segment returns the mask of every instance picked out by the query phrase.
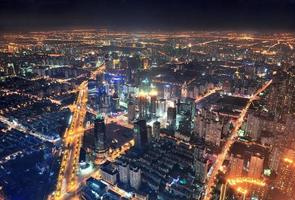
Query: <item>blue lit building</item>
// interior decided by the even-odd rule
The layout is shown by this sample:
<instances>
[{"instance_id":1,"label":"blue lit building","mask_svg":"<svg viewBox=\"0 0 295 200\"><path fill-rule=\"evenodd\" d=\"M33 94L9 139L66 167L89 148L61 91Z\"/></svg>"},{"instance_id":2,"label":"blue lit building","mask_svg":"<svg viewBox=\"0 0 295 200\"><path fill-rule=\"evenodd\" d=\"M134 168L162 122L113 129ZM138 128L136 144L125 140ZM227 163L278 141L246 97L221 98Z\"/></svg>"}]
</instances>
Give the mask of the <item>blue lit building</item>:
<instances>
[{"instance_id":1,"label":"blue lit building","mask_svg":"<svg viewBox=\"0 0 295 200\"><path fill-rule=\"evenodd\" d=\"M107 185L100 181L91 177L86 181L86 186L82 189L81 198L85 200L102 199L103 197L107 192Z\"/></svg>"}]
</instances>

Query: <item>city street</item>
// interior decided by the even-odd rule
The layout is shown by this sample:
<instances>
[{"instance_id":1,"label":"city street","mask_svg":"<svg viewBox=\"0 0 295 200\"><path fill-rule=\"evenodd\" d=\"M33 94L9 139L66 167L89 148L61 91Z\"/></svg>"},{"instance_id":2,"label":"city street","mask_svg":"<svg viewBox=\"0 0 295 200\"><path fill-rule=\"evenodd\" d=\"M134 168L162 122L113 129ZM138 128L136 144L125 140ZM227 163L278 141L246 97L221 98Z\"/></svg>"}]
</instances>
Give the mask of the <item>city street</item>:
<instances>
[{"instance_id":1,"label":"city street","mask_svg":"<svg viewBox=\"0 0 295 200\"><path fill-rule=\"evenodd\" d=\"M235 141L237 136L237 133L244 121L248 110L253 101L257 98L257 96L261 93L266 89L267 89L272 82L272 80L271 80L266 83L251 96L246 106L242 111L239 118L235 121L234 126L234 127L230 136L226 141L220 154L218 155L216 160L212 167L212 172L207 181L206 190L204 196L204 200L211 200L211 193L215 185L216 176L221 168L224 161L230 149L230 148Z\"/></svg>"},{"instance_id":2,"label":"city street","mask_svg":"<svg viewBox=\"0 0 295 200\"><path fill-rule=\"evenodd\" d=\"M84 129L84 121L86 114L87 110L88 86L88 81L85 81L80 84L81 85L77 88L79 92L77 99L75 103L72 107L72 120L70 126L66 129L63 140L64 148L58 179L55 193L51 197L51 199L63 199L67 197L69 193L73 193L79 188L80 184L77 177L77 173L79 161L80 151ZM92 78L96 77L96 75L103 72L104 66L101 68L97 68L97 70L93 72Z\"/></svg>"}]
</instances>

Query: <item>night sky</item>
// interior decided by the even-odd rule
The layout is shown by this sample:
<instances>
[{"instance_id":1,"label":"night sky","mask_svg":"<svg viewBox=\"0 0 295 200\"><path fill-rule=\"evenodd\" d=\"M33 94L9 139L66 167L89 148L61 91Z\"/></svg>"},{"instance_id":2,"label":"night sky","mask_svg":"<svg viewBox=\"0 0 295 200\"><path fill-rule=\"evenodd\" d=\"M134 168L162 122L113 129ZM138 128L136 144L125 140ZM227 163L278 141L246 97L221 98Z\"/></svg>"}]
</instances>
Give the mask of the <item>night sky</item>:
<instances>
[{"instance_id":1,"label":"night sky","mask_svg":"<svg viewBox=\"0 0 295 200\"><path fill-rule=\"evenodd\" d=\"M223 29L226 30L295 30L295 0L194 0L100 0L4 0L0 0L0 30L30 30L63 28L78 27L106 27L115 29L130 30L217 30Z\"/></svg>"}]
</instances>

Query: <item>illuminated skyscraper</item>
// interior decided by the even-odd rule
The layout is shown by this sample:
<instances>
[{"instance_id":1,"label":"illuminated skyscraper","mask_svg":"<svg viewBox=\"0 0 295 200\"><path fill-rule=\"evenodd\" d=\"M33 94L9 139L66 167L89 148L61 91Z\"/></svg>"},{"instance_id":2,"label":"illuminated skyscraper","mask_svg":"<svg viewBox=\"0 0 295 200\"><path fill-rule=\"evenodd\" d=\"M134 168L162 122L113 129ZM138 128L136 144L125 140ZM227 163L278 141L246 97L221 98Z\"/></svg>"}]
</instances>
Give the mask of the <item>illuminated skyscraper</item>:
<instances>
[{"instance_id":1,"label":"illuminated skyscraper","mask_svg":"<svg viewBox=\"0 0 295 200\"><path fill-rule=\"evenodd\" d=\"M157 115L156 114L157 98L157 96L156 95L152 95L150 98L150 114L153 116Z\"/></svg>"},{"instance_id":2,"label":"illuminated skyscraper","mask_svg":"<svg viewBox=\"0 0 295 200\"><path fill-rule=\"evenodd\" d=\"M146 119L148 116L148 100L146 96L142 95L141 94L138 98L138 103L139 115L139 119Z\"/></svg>"},{"instance_id":3,"label":"illuminated skyscraper","mask_svg":"<svg viewBox=\"0 0 295 200\"><path fill-rule=\"evenodd\" d=\"M157 101L157 116L164 116L164 115L166 112L166 101L165 99L161 99Z\"/></svg>"}]
</instances>

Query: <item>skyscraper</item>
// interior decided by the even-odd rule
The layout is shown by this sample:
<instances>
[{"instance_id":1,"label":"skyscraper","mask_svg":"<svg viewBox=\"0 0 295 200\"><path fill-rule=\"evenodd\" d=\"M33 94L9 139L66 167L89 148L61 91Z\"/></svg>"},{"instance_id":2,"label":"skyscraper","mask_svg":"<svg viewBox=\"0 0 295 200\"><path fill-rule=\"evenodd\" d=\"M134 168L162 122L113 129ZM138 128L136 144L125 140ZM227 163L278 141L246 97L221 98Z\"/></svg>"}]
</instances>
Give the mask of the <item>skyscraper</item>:
<instances>
[{"instance_id":1,"label":"skyscraper","mask_svg":"<svg viewBox=\"0 0 295 200\"><path fill-rule=\"evenodd\" d=\"M153 136L155 140L159 140L160 138L160 122L157 121L153 123Z\"/></svg>"},{"instance_id":2,"label":"skyscraper","mask_svg":"<svg viewBox=\"0 0 295 200\"><path fill-rule=\"evenodd\" d=\"M153 95L150 97L150 102L151 100L150 105L150 114L153 116L157 115L156 114L157 99L157 96Z\"/></svg>"},{"instance_id":3,"label":"skyscraper","mask_svg":"<svg viewBox=\"0 0 295 200\"><path fill-rule=\"evenodd\" d=\"M129 183L129 164L126 162L123 161L119 163L119 178L122 183L127 184Z\"/></svg>"},{"instance_id":4,"label":"skyscraper","mask_svg":"<svg viewBox=\"0 0 295 200\"><path fill-rule=\"evenodd\" d=\"M138 101L139 115L139 119L145 119L148 115L148 100L146 96L145 95L141 95L138 97Z\"/></svg>"},{"instance_id":5,"label":"skyscraper","mask_svg":"<svg viewBox=\"0 0 295 200\"><path fill-rule=\"evenodd\" d=\"M138 190L140 188L141 182L141 172L140 168L136 167L130 166L130 186L135 189Z\"/></svg>"},{"instance_id":6,"label":"skyscraper","mask_svg":"<svg viewBox=\"0 0 295 200\"><path fill-rule=\"evenodd\" d=\"M104 120L104 117L102 115L98 115L94 121L94 129L95 143L96 153L105 152L107 148L106 145L106 128Z\"/></svg>"},{"instance_id":7,"label":"skyscraper","mask_svg":"<svg viewBox=\"0 0 295 200\"><path fill-rule=\"evenodd\" d=\"M140 149L144 148L144 147L148 142L147 130L146 121L144 120L139 120L135 122L134 123L134 134L135 144L135 148Z\"/></svg>"},{"instance_id":8,"label":"skyscraper","mask_svg":"<svg viewBox=\"0 0 295 200\"><path fill-rule=\"evenodd\" d=\"M166 101L165 99L161 99L157 101L157 116L164 116L164 115L166 112Z\"/></svg>"},{"instance_id":9,"label":"skyscraper","mask_svg":"<svg viewBox=\"0 0 295 200\"><path fill-rule=\"evenodd\" d=\"M176 108L174 107L168 107L167 112L167 121L169 128L173 129L174 130L176 126Z\"/></svg>"},{"instance_id":10,"label":"skyscraper","mask_svg":"<svg viewBox=\"0 0 295 200\"><path fill-rule=\"evenodd\" d=\"M147 143L150 143L152 139L152 127L149 125L147 125Z\"/></svg>"}]
</instances>

